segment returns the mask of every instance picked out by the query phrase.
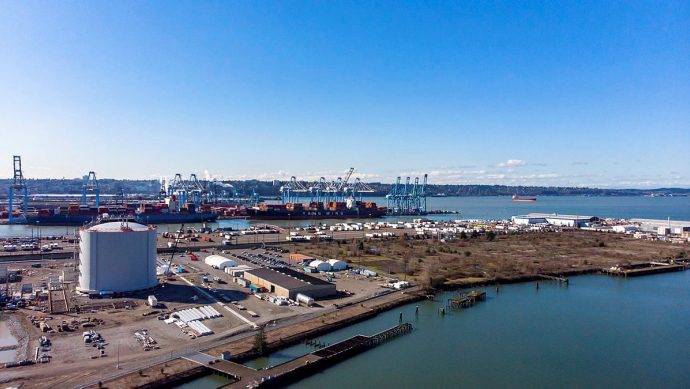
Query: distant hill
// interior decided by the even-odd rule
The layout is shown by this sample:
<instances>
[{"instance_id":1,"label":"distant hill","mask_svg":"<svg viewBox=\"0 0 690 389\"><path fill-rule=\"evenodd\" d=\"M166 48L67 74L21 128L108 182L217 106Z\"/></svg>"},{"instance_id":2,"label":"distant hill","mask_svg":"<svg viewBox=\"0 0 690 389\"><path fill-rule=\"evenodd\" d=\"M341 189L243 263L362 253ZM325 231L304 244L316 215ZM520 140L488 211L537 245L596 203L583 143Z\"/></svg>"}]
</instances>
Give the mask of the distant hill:
<instances>
[{"instance_id":1,"label":"distant hill","mask_svg":"<svg viewBox=\"0 0 690 389\"><path fill-rule=\"evenodd\" d=\"M509 186L501 185L432 185L427 185L427 193L431 196L443 195L450 196L509 196L517 193L522 196L560 196L571 195L594 196L641 196L648 195L669 196L690 196L690 188L627 189L607 189L580 187ZM161 187L157 180L99 179L99 187L102 194L117 194L121 190L128 194L156 195ZM29 193L40 194L52 193L79 194L82 190L82 179L26 179ZM249 195L254 190L262 196L278 196L281 183L270 181L248 180L232 180L226 182L231 183L241 195ZM383 196L390 192L391 184L375 182L367 184L375 190L370 196ZM7 198L11 179L0 179L0 198Z\"/></svg>"}]
</instances>

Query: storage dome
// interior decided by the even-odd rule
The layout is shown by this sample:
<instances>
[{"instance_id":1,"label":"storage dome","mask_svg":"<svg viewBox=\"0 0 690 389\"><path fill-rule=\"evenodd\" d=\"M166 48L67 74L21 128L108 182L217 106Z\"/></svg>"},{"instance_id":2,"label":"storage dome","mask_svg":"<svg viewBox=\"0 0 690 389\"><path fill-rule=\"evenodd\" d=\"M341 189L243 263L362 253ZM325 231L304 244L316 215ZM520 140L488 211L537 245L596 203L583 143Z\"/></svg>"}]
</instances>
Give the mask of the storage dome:
<instances>
[{"instance_id":1,"label":"storage dome","mask_svg":"<svg viewBox=\"0 0 690 389\"><path fill-rule=\"evenodd\" d=\"M311 267L317 270L318 271L331 271L331 265L327 262L325 262L321 260L314 260L308 265Z\"/></svg>"},{"instance_id":2,"label":"storage dome","mask_svg":"<svg viewBox=\"0 0 690 389\"><path fill-rule=\"evenodd\" d=\"M327 261L330 265L333 271L337 271L346 270L347 268L347 263L344 261L336 259L331 259Z\"/></svg>"},{"instance_id":3,"label":"storage dome","mask_svg":"<svg viewBox=\"0 0 690 389\"><path fill-rule=\"evenodd\" d=\"M228 267L234 267L238 266L238 263L234 261L219 255L210 255L204 259L206 264L211 266L222 270Z\"/></svg>"}]
</instances>

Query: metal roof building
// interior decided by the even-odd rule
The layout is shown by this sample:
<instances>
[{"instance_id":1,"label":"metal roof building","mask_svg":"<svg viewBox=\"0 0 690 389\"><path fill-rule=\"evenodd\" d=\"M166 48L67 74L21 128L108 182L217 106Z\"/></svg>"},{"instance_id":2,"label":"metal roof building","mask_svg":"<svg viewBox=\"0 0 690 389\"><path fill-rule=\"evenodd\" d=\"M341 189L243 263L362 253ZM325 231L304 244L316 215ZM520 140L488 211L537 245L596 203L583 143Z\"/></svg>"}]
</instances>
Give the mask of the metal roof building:
<instances>
[{"instance_id":1,"label":"metal roof building","mask_svg":"<svg viewBox=\"0 0 690 389\"><path fill-rule=\"evenodd\" d=\"M285 268L259 268L251 270L245 271L244 278L251 282L251 284L259 286L278 296L292 299L296 299L297 294L300 293L316 299L336 294L336 288L334 284L312 276L305 273Z\"/></svg>"},{"instance_id":2,"label":"metal roof building","mask_svg":"<svg viewBox=\"0 0 690 389\"><path fill-rule=\"evenodd\" d=\"M561 214L529 213L531 214L514 216L512 218L513 223L520 225L535 224L540 224L544 223L564 227L581 227L586 226L590 223L598 220L597 217L590 216L574 215Z\"/></svg>"}]
</instances>

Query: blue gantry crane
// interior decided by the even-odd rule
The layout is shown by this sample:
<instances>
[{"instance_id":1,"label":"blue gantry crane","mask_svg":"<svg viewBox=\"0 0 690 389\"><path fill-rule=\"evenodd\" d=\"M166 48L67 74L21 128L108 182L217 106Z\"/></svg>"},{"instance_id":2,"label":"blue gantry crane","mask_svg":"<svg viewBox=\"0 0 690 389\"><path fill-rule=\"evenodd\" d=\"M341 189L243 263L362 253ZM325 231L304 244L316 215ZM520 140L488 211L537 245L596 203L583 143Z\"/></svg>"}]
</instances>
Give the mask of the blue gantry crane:
<instances>
[{"instance_id":1,"label":"blue gantry crane","mask_svg":"<svg viewBox=\"0 0 690 389\"><path fill-rule=\"evenodd\" d=\"M411 178L407 176L404 184L401 183L401 177L397 177L389 193L386 197L388 213L392 215L423 215L427 214L426 190L428 174L423 175L423 181L420 185L419 177L415 177L413 185L411 182Z\"/></svg>"},{"instance_id":2,"label":"blue gantry crane","mask_svg":"<svg viewBox=\"0 0 690 389\"><path fill-rule=\"evenodd\" d=\"M25 222L28 205L28 191L24 179L21 164L21 157L15 155L13 158L13 167L14 173L13 178L13 182L10 186L9 193L9 202L8 206L9 216L9 224L17 223L21 223ZM14 217L14 201L16 194L22 197L22 207L20 217Z\"/></svg>"},{"instance_id":3,"label":"blue gantry crane","mask_svg":"<svg viewBox=\"0 0 690 389\"><path fill-rule=\"evenodd\" d=\"M361 201L363 193L374 192L374 190L363 182L358 177L351 185L350 180L356 168L350 168L344 177L338 177L334 180L328 181L323 177L313 183L305 184L297 180L294 176L280 188L282 204L293 202L300 202L303 197L308 197L309 202L319 202L323 203L334 202L344 202L346 199L351 198Z\"/></svg>"}]
</instances>

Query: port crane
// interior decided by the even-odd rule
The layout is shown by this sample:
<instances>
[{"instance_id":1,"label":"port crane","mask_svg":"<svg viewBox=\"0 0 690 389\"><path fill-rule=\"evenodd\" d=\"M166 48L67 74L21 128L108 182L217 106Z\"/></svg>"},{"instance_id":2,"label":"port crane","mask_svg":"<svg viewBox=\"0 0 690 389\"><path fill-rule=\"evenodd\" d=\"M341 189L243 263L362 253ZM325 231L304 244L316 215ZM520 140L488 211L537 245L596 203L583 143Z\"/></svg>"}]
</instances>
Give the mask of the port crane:
<instances>
[{"instance_id":1,"label":"port crane","mask_svg":"<svg viewBox=\"0 0 690 389\"><path fill-rule=\"evenodd\" d=\"M81 201L81 205L86 206L87 204L87 195L91 194L95 195L95 205L97 208L100 204L100 192L96 175L94 171L90 171L87 176L83 183Z\"/></svg>"},{"instance_id":2,"label":"port crane","mask_svg":"<svg viewBox=\"0 0 690 389\"><path fill-rule=\"evenodd\" d=\"M191 196L192 202L197 208L201 205L202 199L206 196L208 192L201 184L198 180L196 174L192 173L187 183L187 193Z\"/></svg>"},{"instance_id":3,"label":"port crane","mask_svg":"<svg viewBox=\"0 0 690 389\"><path fill-rule=\"evenodd\" d=\"M298 181L295 176L292 176L289 182L286 183L280 188L282 204L294 202L299 202L300 194L308 192L309 190L305 185Z\"/></svg>"},{"instance_id":4,"label":"port crane","mask_svg":"<svg viewBox=\"0 0 690 389\"><path fill-rule=\"evenodd\" d=\"M168 186L167 191L167 197L171 198L174 196L178 201L178 206L187 202L188 196L187 188L188 186L180 173L176 173L173 179Z\"/></svg>"},{"instance_id":5,"label":"port crane","mask_svg":"<svg viewBox=\"0 0 690 389\"><path fill-rule=\"evenodd\" d=\"M358 201L362 201L363 193L372 193L376 191L368 185L362 182L360 178L356 178L352 184L349 183L356 168L350 168L347 172L344 177L338 177L334 180L328 182L323 176L317 181L306 185L297 180L294 176L280 188L282 203L295 202L300 201L300 196L308 194L310 202L320 202L324 203L331 202L343 202L348 198L353 198Z\"/></svg>"},{"instance_id":6,"label":"port crane","mask_svg":"<svg viewBox=\"0 0 690 389\"><path fill-rule=\"evenodd\" d=\"M394 215L419 215L426 214L427 210L426 194L426 190L428 175L424 174L422 183L420 184L419 177L415 177L413 185L411 182L411 178L407 176L404 184L401 183L401 176L397 177L395 183L386 197L388 213Z\"/></svg>"},{"instance_id":7,"label":"port crane","mask_svg":"<svg viewBox=\"0 0 690 389\"><path fill-rule=\"evenodd\" d=\"M13 182L10 186L9 193L9 202L8 206L9 216L9 224L24 222L26 219L26 214L28 206L28 192L26 184L24 180L21 164L21 157L16 155L13 158L13 169L14 173L13 178ZM23 202L21 215L18 217L14 217L14 203L15 193L22 197Z\"/></svg>"}]
</instances>

